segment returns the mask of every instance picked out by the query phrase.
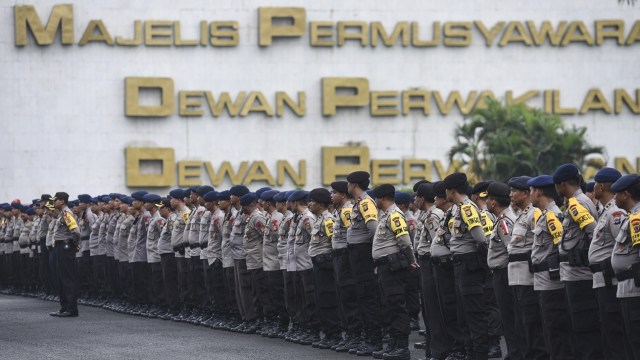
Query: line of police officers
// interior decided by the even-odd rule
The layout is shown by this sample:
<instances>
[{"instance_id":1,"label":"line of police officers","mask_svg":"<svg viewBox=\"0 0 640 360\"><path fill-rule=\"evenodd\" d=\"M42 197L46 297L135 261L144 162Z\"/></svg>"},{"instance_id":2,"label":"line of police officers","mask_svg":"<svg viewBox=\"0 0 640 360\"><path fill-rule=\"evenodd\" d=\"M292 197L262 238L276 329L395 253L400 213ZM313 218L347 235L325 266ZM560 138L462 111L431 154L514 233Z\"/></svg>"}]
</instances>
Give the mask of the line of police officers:
<instances>
[{"instance_id":1,"label":"line of police officers","mask_svg":"<svg viewBox=\"0 0 640 360\"><path fill-rule=\"evenodd\" d=\"M622 176L616 169L604 168L597 173L591 199L583 191L587 190L577 167L566 163L552 175L514 177L507 183L484 181L471 188L464 173L455 173L436 183L421 181L414 186L415 198L386 183L368 191L370 174L359 171L331 184L331 191L322 188L281 192L264 187L252 194L244 185L219 192L208 186L172 190L167 198L141 191L129 195L113 194L94 197L84 194L71 203L67 194L44 195L27 207L17 201L0 205L5 215L0 221L1 280L5 293L37 294L50 300L58 297L62 308L51 316L78 317L77 301L123 313L193 323L213 328L284 339L291 342L381 359L409 359L409 334L420 311L426 325L425 342L414 344L433 359L484 359L501 356L498 338L504 333L509 359L640 359L640 174Z\"/></svg>"}]
</instances>

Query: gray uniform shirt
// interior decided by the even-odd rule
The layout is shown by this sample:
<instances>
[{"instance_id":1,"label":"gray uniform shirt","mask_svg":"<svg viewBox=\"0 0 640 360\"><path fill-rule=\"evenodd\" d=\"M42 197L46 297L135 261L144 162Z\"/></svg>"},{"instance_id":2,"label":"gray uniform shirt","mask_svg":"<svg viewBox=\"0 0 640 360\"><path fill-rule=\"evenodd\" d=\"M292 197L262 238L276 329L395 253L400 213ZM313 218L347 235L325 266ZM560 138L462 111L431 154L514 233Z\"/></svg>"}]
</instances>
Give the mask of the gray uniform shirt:
<instances>
[{"instance_id":1,"label":"gray uniform shirt","mask_svg":"<svg viewBox=\"0 0 640 360\"><path fill-rule=\"evenodd\" d=\"M420 256L430 254L431 250L432 237L428 227L427 221L431 212L435 207L433 204L429 209L419 212L418 220L416 226L417 239L415 241L415 252ZM439 224L439 220L437 220L435 227Z\"/></svg>"},{"instance_id":2,"label":"gray uniform shirt","mask_svg":"<svg viewBox=\"0 0 640 360\"><path fill-rule=\"evenodd\" d=\"M12 253L14 250L13 241L14 243L13 235L16 218L15 217L11 217L11 218L7 220L7 224L6 224L4 240L6 245L5 246L5 252L8 253Z\"/></svg>"},{"instance_id":3,"label":"gray uniform shirt","mask_svg":"<svg viewBox=\"0 0 640 360\"><path fill-rule=\"evenodd\" d=\"M232 207L225 215L223 224L222 243L222 260L224 268L233 267L234 263L231 248L231 238L233 229L233 225L238 214L238 210Z\"/></svg>"},{"instance_id":4,"label":"gray uniform shirt","mask_svg":"<svg viewBox=\"0 0 640 360\"><path fill-rule=\"evenodd\" d=\"M335 223L335 219L332 214L325 210L321 215L316 218L312 225L311 239L309 243L308 253L311 258L323 254L331 253L333 251L331 242Z\"/></svg>"},{"instance_id":5,"label":"gray uniform shirt","mask_svg":"<svg viewBox=\"0 0 640 360\"><path fill-rule=\"evenodd\" d=\"M409 232L409 227L407 223L403 212L394 203L382 212L378 224L374 237L372 247L372 255L373 259L378 259L395 253L402 252L409 256L409 263L415 262L413 251L413 246Z\"/></svg>"},{"instance_id":6,"label":"gray uniform shirt","mask_svg":"<svg viewBox=\"0 0 640 360\"><path fill-rule=\"evenodd\" d=\"M540 210L529 203L517 217L513 226L510 242L507 247L509 255L516 254L526 254L531 252L532 248L534 235L533 230L541 214ZM512 286L516 285L533 286L533 274L529 270L529 260L524 261L519 261L509 262L508 269L509 285Z\"/></svg>"},{"instance_id":7,"label":"gray uniform shirt","mask_svg":"<svg viewBox=\"0 0 640 360\"><path fill-rule=\"evenodd\" d=\"M620 230L622 224L622 220L626 212L619 208L615 204L613 197L602 209L599 215L596 227L595 227L589 250L589 260L590 264L596 264L601 263L610 259L615 244L615 240ZM602 272L593 273L593 288L605 287L605 283L604 276ZM618 284L614 276L611 280L612 285Z\"/></svg>"},{"instance_id":8,"label":"gray uniform shirt","mask_svg":"<svg viewBox=\"0 0 640 360\"><path fill-rule=\"evenodd\" d=\"M119 262L129 262L129 245L128 241L130 232L134 224L135 219L131 214L127 214L120 223L118 231L118 246Z\"/></svg>"},{"instance_id":9,"label":"gray uniform shirt","mask_svg":"<svg viewBox=\"0 0 640 360\"><path fill-rule=\"evenodd\" d=\"M217 260L222 261L222 236L224 219L225 215L223 211L219 209L215 209L217 210L211 214L211 219L209 225L209 236L208 245L206 251L209 265L213 264Z\"/></svg>"},{"instance_id":10,"label":"gray uniform shirt","mask_svg":"<svg viewBox=\"0 0 640 360\"><path fill-rule=\"evenodd\" d=\"M134 220L132 225L129 230L128 241L127 239L128 247L127 251L128 255L128 262L134 262L136 252L137 240L138 235L137 232L139 228L138 225L139 221L141 221L141 215L138 215ZM146 237L146 231L145 234Z\"/></svg>"},{"instance_id":11,"label":"gray uniform shirt","mask_svg":"<svg viewBox=\"0 0 640 360\"><path fill-rule=\"evenodd\" d=\"M562 216L561 211L553 200L544 209L534 229L534 239L531 256L533 264L541 264L546 261L549 256L557 253L557 246L554 245L554 238L557 243L562 235L562 225L560 219ZM539 291L545 291L561 289L565 286L561 280L551 280L548 271L543 271L534 273L534 290Z\"/></svg>"},{"instance_id":12,"label":"gray uniform shirt","mask_svg":"<svg viewBox=\"0 0 640 360\"><path fill-rule=\"evenodd\" d=\"M292 220L294 215L291 211L287 210L283 216L283 218L279 225L278 232L278 242L277 246L278 252L278 258L280 265L281 270L287 270L287 255L288 257L287 248L287 244L289 231Z\"/></svg>"},{"instance_id":13,"label":"gray uniform shirt","mask_svg":"<svg viewBox=\"0 0 640 360\"><path fill-rule=\"evenodd\" d=\"M509 245L511 238L512 230L517 216L511 207L507 207L500 215L498 219L494 223L488 246L487 259L487 263L490 269L503 269L509 264L507 246Z\"/></svg>"},{"instance_id":14,"label":"gray uniform shirt","mask_svg":"<svg viewBox=\"0 0 640 360\"><path fill-rule=\"evenodd\" d=\"M106 252L108 257L115 257L114 244L115 246L114 236L117 226L118 220L122 217L121 213L114 211L111 215L107 226L106 235Z\"/></svg>"},{"instance_id":15,"label":"gray uniform shirt","mask_svg":"<svg viewBox=\"0 0 640 360\"><path fill-rule=\"evenodd\" d=\"M624 219L619 233L615 240L617 240L612 253L612 266L615 273L620 273L629 269L635 264L640 262L640 246L636 245L640 242L640 202L634 205L629 214L629 217ZM640 288L635 285L634 278L618 282L617 289L617 298L640 297ZM636 246L632 246L635 242Z\"/></svg>"},{"instance_id":16,"label":"gray uniform shirt","mask_svg":"<svg viewBox=\"0 0 640 360\"><path fill-rule=\"evenodd\" d=\"M149 211L144 210L138 221L136 225L135 250L133 257L133 262L147 262L147 244L146 246L148 232L148 228L150 224L151 220L151 215Z\"/></svg>"},{"instance_id":17,"label":"gray uniform shirt","mask_svg":"<svg viewBox=\"0 0 640 360\"><path fill-rule=\"evenodd\" d=\"M239 211L236 216L232 227L230 245L231 255L234 260L239 259L246 259L246 251L244 247L244 236L246 224L247 224L248 216L241 211Z\"/></svg>"},{"instance_id":18,"label":"gray uniform shirt","mask_svg":"<svg viewBox=\"0 0 640 360\"><path fill-rule=\"evenodd\" d=\"M298 224L296 228L294 247L294 251L296 271L302 271L314 268L308 252L312 229L316 216L311 213L307 207L302 213Z\"/></svg>"},{"instance_id":19,"label":"gray uniform shirt","mask_svg":"<svg viewBox=\"0 0 640 360\"><path fill-rule=\"evenodd\" d=\"M190 252L190 257L200 257L201 252L200 245L200 240L201 220L207 209L203 206L198 206L191 214L189 218L187 228L189 232L188 235L188 241L191 247Z\"/></svg>"},{"instance_id":20,"label":"gray uniform shirt","mask_svg":"<svg viewBox=\"0 0 640 360\"><path fill-rule=\"evenodd\" d=\"M560 247L559 251L561 255L566 255L568 250L571 250L581 242L581 245L588 247L594 230L596 226L597 212L594 204L579 188L569 200L568 206L564 213L563 226L563 238L560 243ZM593 276L589 268L585 266L570 266L568 262L560 262L560 270L561 280L566 281L593 280Z\"/></svg>"},{"instance_id":21,"label":"gray uniform shirt","mask_svg":"<svg viewBox=\"0 0 640 360\"><path fill-rule=\"evenodd\" d=\"M41 240L46 238L50 222L52 220L50 215L48 214L44 214L41 218L39 228L38 226L38 231L37 236L38 240Z\"/></svg>"},{"instance_id":22,"label":"gray uniform shirt","mask_svg":"<svg viewBox=\"0 0 640 360\"><path fill-rule=\"evenodd\" d=\"M265 219L266 223L263 240L263 271L277 271L281 269L281 267L278 244L280 239L279 228L285 215L277 211L273 211L271 214L267 214Z\"/></svg>"},{"instance_id":23,"label":"gray uniform shirt","mask_svg":"<svg viewBox=\"0 0 640 360\"><path fill-rule=\"evenodd\" d=\"M288 271L297 271L295 252L295 246L297 227L301 218L301 214L294 214L291 221L289 226L289 230L287 236L287 245L286 252L287 250L286 269Z\"/></svg>"},{"instance_id":24,"label":"gray uniform shirt","mask_svg":"<svg viewBox=\"0 0 640 360\"><path fill-rule=\"evenodd\" d=\"M176 212L171 212L165 221L161 230L160 237L158 241L158 251L160 255L174 253L172 244L171 243L171 239L174 223L176 219Z\"/></svg>"},{"instance_id":25,"label":"gray uniform shirt","mask_svg":"<svg viewBox=\"0 0 640 360\"><path fill-rule=\"evenodd\" d=\"M117 261L124 261L121 258L122 254L120 250L120 232L121 226L124 221L128 215L125 213L121 213L117 218L113 235L114 258Z\"/></svg>"},{"instance_id":26,"label":"gray uniform shirt","mask_svg":"<svg viewBox=\"0 0 640 360\"><path fill-rule=\"evenodd\" d=\"M70 241L75 240L79 242L80 240L80 233L77 222L76 218L68 207L64 206L55 222L53 237L53 241L54 247L56 242L63 241Z\"/></svg>"},{"instance_id":27,"label":"gray uniform shirt","mask_svg":"<svg viewBox=\"0 0 640 360\"><path fill-rule=\"evenodd\" d=\"M206 210L200 218L199 225L199 233L200 255L200 259L204 260L208 258L208 253L207 249L209 244L210 238L210 234L209 232L211 220L211 211Z\"/></svg>"},{"instance_id":28,"label":"gray uniform shirt","mask_svg":"<svg viewBox=\"0 0 640 360\"><path fill-rule=\"evenodd\" d=\"M105 255L106 251L102 245L102 248L99 239L99 234L101 225L105 218L105 213L101 213L97 215L96 219L91 226L91 230L90 234L89 243L90 256Z\"/></svg>"},{"instance_id":29,"label":"gray uniform shirt","mask_svg":"<svg viewBox=\"0 0 640 360\"><path fill-rule=\"evenodd\" d=\"M185 241L184 237L185 233L185 229L189 218L190 210L186 206L181 210L177 210L175 221L173 223L173 227L171 235L171 244L173 248L181 245L185 245ZM176 251L174 255L178 258L183 258L186 256Z\"/></svg>"},{"instance_id":30,"label":"gray uniform shirt","mask_svg":"<svg viewBox=\"0 0 640 360\"><path fill-rule=\"evenodd\" d=\"M97 215L92 212L88 206L84 213L83 217L80 222L81 224L80 229L82 242L81 247L81 251L90 251L90 243L89 241L92 229L94 223L97 219ZM78 255L81 256L81 254Z\"/></svg>"},{"instance_id":31,"label":"gray uniform shirt","mask_svg":"<svg viewBox=\"0 0 640 360\"><path fill-rule=\"evenodd\" d=\"M27 220L25 223L24 220L22 226L20 229L20 233L18 237L18 241L20 248L20 254L30 254L30 247L29 249L30 242L30 233L33 226L33 221Z\"/></svg>"},{"instance_id":32,"label":"gray uniform shirt","mask_svg":"<svg viewBox=\"0 0 640 360\"><path fill-rule=\"evenodd\" d=\"M13 233L12 240L13 238L13 250L14 252L18 252L20 251L19 240L20 235L24 222L20 217L17 217L14 222Z\"/></svg>"},{"instance_id":33,"label":"gray uniform shirt","mask_svg":"<svg viewBox=\"0 0 640 360\"><path fill-rule=\"evenodd\" d=\"M373 239L367 226L370 221L374 221L372 226L377 229L378 214L378 210L373 200L365 193L363 193L360 198L356 200L351 212L351 220L350 225L347 231L347 240L348 244L371 243Z\"/></svg>"},{"instance_id":34,"label":"gray uniform shirt","mask_svg":"<svg viewBox=\"0 0 640 360\"><path fill-rule=\"evenodd\" d=\"M109 254L107 238L109 224L111 219L112 215L107 213L103 213L103 217L100 224L98 231L98 239L99 247L105 251L102 255L106 255L108 257L113 257L113 250L112 246Z\"/></svg>"},{"instance_id":35,"label":"gray uniform shirt","mask_svg":"<svg viewBox=\"0 0 640 360\"><path fill-rule=\"evenodd\" d=\"M454 205L444 213L443 211L443 216L439 223L430 248L431 252L431 257L447 257L453 255L449 247L449 243L453 229L453 214L456 210L457 205Z\"/></svg>"},{"instance_id":36,"label":"gray uniform shirt","mask_svg":"<svg viewBox=\"0 0 640 360\"><path fill-rule=\"evenodd\" d=\"M334 216L335 220L333 233L332 248L335 250L342 249L347 247L347 233L350 226L351 218L351 214L353 206L348 200L341 208L334 211Z\"/></svg>"},{"instance_id":37,"label":"gray uniform shirt","mask_svg":"<svg viewBox=\"0 0 640 360\"><path fill-rule=\"evenodd\" d=\"M266 227L265 218L260 210L256 208L252 213L246 216L246 225L244 229L243 244L246 254L246 262L248 270L259 269L263 269L263 243L265 227Z\"/></svg>"},{"instance_id":38,"label":"gray uniform shirt","mask_svg":"<svg viewBox=\"0 0 640 360\"><path fill-rule=\"evenodd\" d=\"M480 215L480 211L476 205L466 196L452 214L453 214L453 229L450 241L450 249L453 254L461 254L478 252L478 245L486 243L486 239L482 225Z\"/></svg>"},{"instance_id":39,"label":"gray uniform shirt","mask_svg":"<svg viewBox=\"0 0 640 360\"><path fill-rule=\"evenodd\" d=\"M161 217L159 211L156 211L151 217L148 227L147 231L146 244L146 255L148 263L160 263L160 254L158 248L158 244L160 237L161 233L165 223L165 219Z\"/></svg>"},{"instance_id":40,"label":"gray uniform shirt","mask_svg":"<svg viewBox=\"0 0 640 360\"><path fill-rule=\"evenodd\" d=\"M53 246L53 241L55 226L57 222L57 219L53 219L49 222L48 227L48 229L46 237L46 246L49 247Z\"/></svg>"}]
</instances>

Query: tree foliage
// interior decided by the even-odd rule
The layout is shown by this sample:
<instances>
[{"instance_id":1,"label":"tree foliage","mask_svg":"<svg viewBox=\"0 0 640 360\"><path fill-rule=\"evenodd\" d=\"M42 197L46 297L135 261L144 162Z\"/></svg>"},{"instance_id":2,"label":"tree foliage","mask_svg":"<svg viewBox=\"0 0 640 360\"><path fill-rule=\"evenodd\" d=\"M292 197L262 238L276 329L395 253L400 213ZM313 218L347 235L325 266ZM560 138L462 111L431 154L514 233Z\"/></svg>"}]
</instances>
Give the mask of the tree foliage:
<instances>
[{"instance_id":1,"label":"tree foliage","mask_svg":"<svg viewBox=\"0 0 640 360\"><path fill-rule=\"evenodd\" d=\"M523 104L505 105L495 99L489 99L485 107L475 109L455 130L456 144L448 151L449 160L458 160L467 167L467 173L479 179L506 180L514 176L529 175L550 174L561 164L570 162L582 167L588 162L587 158L604 157L602 147L590 145L585 139L586 127L566 127L559 116L545 114L541 110L529 108Z\"/></svg>"}]
</instances>

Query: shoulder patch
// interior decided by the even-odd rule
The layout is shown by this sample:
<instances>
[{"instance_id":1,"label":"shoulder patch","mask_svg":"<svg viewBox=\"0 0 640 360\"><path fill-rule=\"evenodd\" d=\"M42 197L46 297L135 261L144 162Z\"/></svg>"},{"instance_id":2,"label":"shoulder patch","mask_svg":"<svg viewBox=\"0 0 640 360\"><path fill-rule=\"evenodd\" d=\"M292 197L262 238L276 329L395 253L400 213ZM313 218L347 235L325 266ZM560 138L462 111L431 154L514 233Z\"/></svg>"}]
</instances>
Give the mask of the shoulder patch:
<instances>
[{"instance_id":1,"label":"shoulder patch","mask_svg":"<svg viewBox=\"0 0 640 360\"><path fill-rule=\"evenodd\" d=\"M595 221L593 217L589 212L583 205L578 202L576 198L570 198L569 201L569 213L573 220L577 223L581 230Z\"/></svg>"},{"instance_id":2,"label":"shoulder patch","mask_svg":"<svg viewBox=\"0 0 640 360\"><path fill-rule=\"evenodd\" d=\"M403 216L396 212L394 212L389 216L390 222L390 228L394 233L396 238L409 234L409 229L405 220Z\"/></svg>"},{"instance_id":3,"label":"shoulder patch","mask_svg":"<svg viewBox=\"0 0 640 360\"><path fill-rule=\"evenodd\" d=\"M631 241L632 247L636 247L640 245L640 213L638 213L630 215L629 220L629 229L631 237Z\"/></svg>"},{"instance_id":4,"label":"shoulder patch","mask_svg":"<svg viewBox=\"0 0 640 360\"><path fill-rule=\"evenodd\" d=\"M348 227L350 226L351 216L352 207L343 207L340 212L341 221L342 221L344 227Z\"/></svg>"},{"instance_id":5,"label":"shoulder patch","mask_svg":"<svg viewBox=\"0 0 640 360\"><path fill-rule=\"evenodd\" d=\"M359 208L365 222L366 223L370 221L378 221L378 210L373 202L369 197L359 202Z\"/></svg>"},{"instance_id":6,"label":"shoulder patch","mask_svg":"<svg viewBox=\"0 0 640 360\"><path fill-rule=\"evenodd\" d=\"M68 229L72 231L76 229L78 226L72 214L68 212L64 212L63 217L64 220L66 225L67 225Z\"/></svg>"},{"instance_id":7,"label":"shoulder patch","mask_svg":"<svg viewBox=\"0 0 640 360\"><path fill-rule=\"evenodd\" d=\"M184 211L182 216L184 223L187 223L189 216L189 212Z\"/></svg>"},{"instance_id":8,"label":"shoulder patch","mask_svg":"<svg viewBox=\"0 0 640 360\"><path fill-rule=\"evenodd\" d=\"M328 238L332 238L334 225L334 220L330 218L328 218L324 220L324 230L325 234Z\"/></svg>"},{"instance_id":9,"label":"shoulder patch","mask_svg":"<svg viewBox=\"0 0 640 360\"><path fill-rule=\"evenodd\" d=\"M474 206L470 204L465 204L461 206L460 212L462 219L467 225L469 230L482 225L481 224L480 216L478 212Z\"/></svg>"},{"instance_id":10,"label":"shoulder patch","mask_svg":"<svg viewBox=\"0 0 640 360\"><path fill-rule=\"evenodd\" d=\"M546 215L547 227L549 232L553 238L553 244L557 246L560 242L562 237L563 228L562 224L557 217L554 212L547 212Z\"/></svg>"}]
</instances>

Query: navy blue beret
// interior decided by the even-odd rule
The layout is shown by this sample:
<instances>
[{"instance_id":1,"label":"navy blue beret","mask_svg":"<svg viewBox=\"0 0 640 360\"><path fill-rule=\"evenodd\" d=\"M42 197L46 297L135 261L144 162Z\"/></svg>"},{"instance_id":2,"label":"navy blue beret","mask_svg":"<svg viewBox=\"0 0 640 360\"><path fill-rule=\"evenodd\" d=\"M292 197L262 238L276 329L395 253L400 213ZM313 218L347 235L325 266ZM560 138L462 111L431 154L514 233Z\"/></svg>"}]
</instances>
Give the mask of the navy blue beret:
<instances>
[{"instance_id":1,"label":"navy blue beret","mask_svg":"<svg viewBox=\"0 0 640 360\"><path fill-rule=\"evenodd\" d=\"M263 192L262 192L260 196L259 196L261 200L268 201L274 200L275 195L279 194L280 192L276 190L268 190ZM258 193L257 191L256 194Z\"/></svg>"},{"instance_id":2,"label":"navy blue beret","mask_svg":"<svg viewBox=\"0 0 640 360\"><path fill-rule=\"evenodd\" d=\"M242 206L246 206L251 204L257 201L257 197L255 193L251 193L251 192L244 195L240 198L240 205Z\"/></svg>"},{"instance_id":3,"label":"navy blue beret","mask_svg":"<svg viewBox=\"0 0 640 360\"><path fill-rule=\"evenodd\" d=\"M373 189L373 195L377 198L394 198L395 200L395 188L393 185L389 184L382 184Z\"/></svg>"},{"instance_id":4,"label":"navy blue beret","mask_svg":"<svg viewBox=\"0 0 640 360\"><path fill-rule=\"evenodd\" d=\"M445 185L443 181L439 181L434 183L434 193L435 197L444 198L446 198L446 189Z\"/></svg>"},{"instance_id":5,"label":"navy blue beret","mask_svg":"<svg viewBox=\"0 0 640 360\"><path fill-rule=\"evenodd\" d=\"M28 207L25 209L25 213L28 215L35 215L35 209L32 207Z\"/></svg>"},{"instance_id":6,"label":"navy blue beret","mask_svg":"<svg viewBox=\"0 0 640 360\"><path fill-rule=\"evenodd\" d=\"M460 172L456 172L449 175L445 177L442 181L445 187L445 189L457 189L463 187L467 187L468 185L467 178L466 174Z\"/></svg>"},{"instance_id":7,"label":"navy blue beret","mask_svg":"<svg viewBox=\"0 0 640 360\"><path fill-rule=\"evenodd\" d=\"M102 200L98 197L93 197L92 196L91 201L93 204L97 204Z\"/></svg>"},{"instance_id":8,"label":"navy blue beret","mask_svg":"<svg viewBox=\"0 0 640 360\"><path fill-rule=\"evenodd\" d=\"M170 191L169 195L173 198L177 199L182 201L182 200L185 196L185 191L182 189L178 188Z\"/></svg>"},{"instance_id":9,"label":"navy blue beret","mask_svg":"<svg viewBox=\"0 0 640 360\"><path fill-rule=\"evenodd\" d=\"M396 192L395 197L395 203L398 204L407 204L411 203L411 195L405 192Z\"/></svg>"},{"instance_id":10,"label":"navy blue beret","mask_svg":"<svg viewBox=\"0 0 640 360\"><path fill-rule=\"evenodd\" d=\"M261 199L261 195L265 192L273 189L269 187L263 187L255 191L255 193L258 199Z\"/></svg>"},{"instance_id":11,"label":"navy blue beret","mask_svg":"<svg viewBox=\"0 0 640 360\"><path fill-rule=\"evenodd\" d=\"M622 176L620 172L616 169L608 167L605 167L598 171L594 178L595 182L602 183L612 183L616 181Z\"/></svg>"},{"instance_id":12,"label":"navy blue beret","mask_svg":"<svg viewBox=\"0 0 640 360\"><path fill-rule=\"evenodd\" d=\"M303 190L295 190L288 196L287 200L290 201L298 201L307 200L308 198L308 192Z\"/></svg>"},{"instance_id":13,"label":"navy blue beret","mask_svg":"<svg viewBox=\"0 0 640 360\"><path fill-rule=\"evenodd\" d=\"M160 195L154 194L147 194L143 196L143 200L144 202L153 203L159 203L161 200L162 199Z\"/></svg>"},{"instance_id":14,"label":"navy blue beret","mask_svg":"<svg viewBox=\"0 0 640 360\"><path fill-rule=\"evenodd\" d=\"M108 202L112 200L112 199L109 195L105 195L105 196L100 197L100 201L107 203Z\"/></svg>"},{"instance_id":15,"label":"navy blue beret","mask_svg":"<svg viewBox=\"0 0 640 360\"><path fill-rule=\"evenodd\" d=\"M212 186L206 185L202 185L204 186L199 186L196 191L197 194L201 196L203 196L208 193L215 190L214 189Z\"/></svg>"},{"instance_id":16,"label":"navy blue beret","mask_svg":"<svg viewBox=\"0 0 640 360\"><path fill-rule=\"evenodd\" d=\"M615 182L612 184L611 189L614 192L621 192L626 190L630 187L638 183L640 183L640 175L636 174L629 174L621 177Z\"/></svg>"},{"instance_id":17,"label":"navy blue beret","mask_svg":"<svg viewBox=\"0 0 640 360\"><path fill-rule=\"evenodd\" d=\"M529 190L529 188L528 181L532 178L528 176L517 176L519 177L514 177L509 180L508 185L512 188L518 189L521 190Z\"/></svg>"},{"instance_id":18,"label":"navy blue beret","mask_svg":"<svg viewBox=\"0 0 640 360\"><path fill-rule=\"evenodd\" d=\"M209 192L208 192L202 196L205 201L210 202L217 201L218 199L218 192L217 192L213 190Z\"/></svg>"},{"instance_id":19,"label":"navy blue beret","mask_svg":"<svg viewBox=\"0 0 640 360\"><path fill-rule=\"evenodd\" d=\"M543 187L553 186L554 185L554 181L552 176L548 175L541 175L530 179L527 183L530 187L542 188Z\"/></svg>"},{"instance_id":20,"label":"navy blue beret","mask_svg":"<svg viewBox=\"0 0 640 360\"><path fill-rule=\"evenodd\" d=\"M136 191L131 194L131 197L135 199L136 200L144 201L143 198L146 194L149 194L145 191Z\"/></svg>"},{"instance_id":21,"label":"navy blue beret","mask_svg":"<svg viewBox=\"0 0 640 360\"><path fill-rule=\"evenodd\" d=\"M316 188L309 192L309 200L317 202L323 204L329 204L331 201L331 194L327 189L323 188Z\"/></svg>"},{"instance_id":22,"label":"navy blue beret","mask_svg":"<svg viewBox=\"0 0 640 360\"><path fill-rule=\"evenodd\" d=\"M68 207L74 207L79 205L79 201L77 200L72 200L67 203Z\"/></svg>"},{"instance_id":23,"label":"navy blue beret","mask_svg":"<svg viewBox=\"0 0 640 360\"><path fill-rule=\"evenodd\" d=\"M230 194L236 196L241 197L249 193L250 192L248 188L246 186L242 185L237 185L230 188Z\"/></svg>"},{"instance_id":24,"label":"navy blue beret","mask_svg":"<svg viewBox=\"0 0 640 360\"><path fill-rule=\"evenodd\" d=\"M348 183L345 181L334 181L336 182L332 182L330 186L331 186L332 189L340 193L347 194L348 192Z\"/></svg>"},{"instance_id":25,"label":"navy blue beret","mask_svg":"<svg viewBox=\"0 0 640 360\"><path fill-rule=\"evenodd\" d=\"M122 198L121 201L126 204L131 205L132 205L132 204L134 200L134 198L132 197L126 196Z\"/></svg>"},{"instance_id":26,"label":"navy blue beret","mask_svg":"<svg viewBox=\"0 0 640 360\"><path fill-rule=\"evenodd\" d=\"M86 204L91 203L91 201L92 197L90 195L86 194L81 194L77 196L80 203L84 203Z\"/></svg>"},{"instance_id":27,"label":"navy blue beret","mask_svg":"<svg viewBox=\"0 0 640 360\"><path fill-rule=\"evenodd\" d=\"M190 186L188 189L192 192L196 192L197 194L197 190L199 186L197 185L192 185L194 186Z\"/></svg>"},{"instance_id":28,"label":"navy blue beret","mask_svg":"<svg viewBox=\"0 0 640 360\"><path fill-rule=\"evenodd\" d=\"M362 171L357 171L350 173L347 177L347 181L353 183L359 183L367 181L369 181L370 175L368 172Z\"/></svg>"},{"instance_id":29,"label":"navy blue beret","mask_svg":"<svg viewBox=\"0 0 640 360\"><path fill-rule=\"evenodd\" d=\"M187 197L190 197L192 192L193 191L189 188L185 189L184 188L184 192L183 199Z\"/></svg>"},{"instance_id":30,"label":"navy blue beret","mask_svg":"<svg viewBox=\"0 0 640 360\"><path fill-rule=\"evenodd\" d=\"M0 209L4 210L5 211L10 211L12 208L10 204L6 203L2 203L1 205L0 203Z\"/></svg>"},{"instance_id":31,"label":"navy blue beret","mask_svg":"<svg viewBox=\"0 0 640 360\"><path fill-rule=\"evenodd\" d=\"M553 179L555 184L559 184L560 183L577 177L580 173L580 171L576 165L569 163L560 166L556 169L553 175Z\"/></svg>"},{"instance_id":32,"label":"navy blue beret","mask_svg":"<svg viewBox=\"0 0 640 360\"><path fill-rule=\"evenodd\" d=\"M287 192L279 192L272 198L277 202L286 202L287 200Z\"/></svg>"},{"instance_id":33,"label":"navy blue beret","mask_svg":"<svg viewBox=\"0 0 640 360\"><path fill-rule=\"evenodd\" d=\"M287 191L285 195L286 197L286 201L292 201L288 199L290 198L289 197L297 190L291 190Z\"/></svg>"},{"instance_id":34,"label":"navy blue beret","mask_svg":"<svg viewBox=\"0 0 640 360\"><path fill-rule=\"evenodd\" d=\"M229 190L223 190L225 191L218 192L218 199L219 201L228 200L226 201L230 200L230 198L231 194Z\"/></svg>"},{"instance_id":35,"label":"navy blue beret","mask_svg":"<svg viewBox=\"0 0 640 360\"><path fill-rule=\"evenodd\" d=\"M594 192L595 186L595 181L591 181L586 184L586 192Z\"/></svg>"}]
</instances>

